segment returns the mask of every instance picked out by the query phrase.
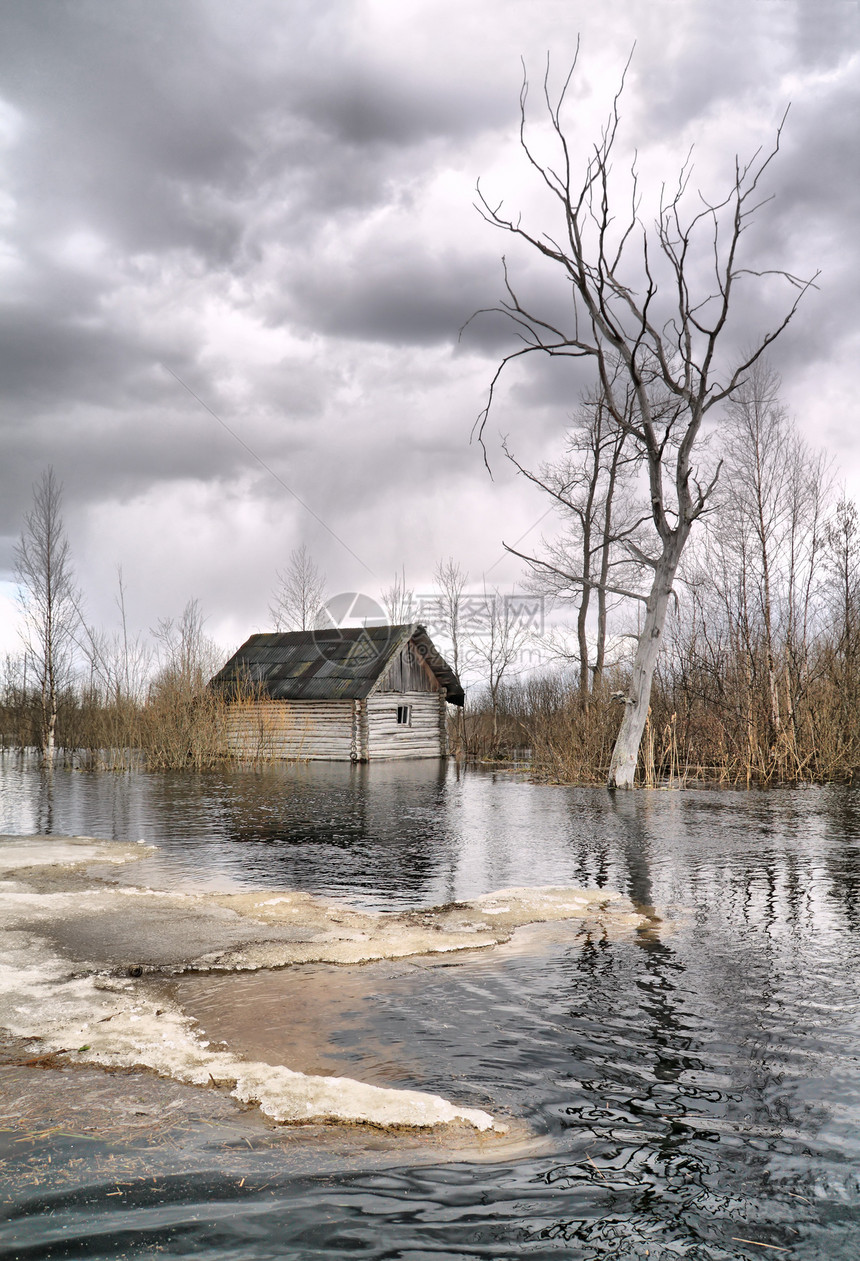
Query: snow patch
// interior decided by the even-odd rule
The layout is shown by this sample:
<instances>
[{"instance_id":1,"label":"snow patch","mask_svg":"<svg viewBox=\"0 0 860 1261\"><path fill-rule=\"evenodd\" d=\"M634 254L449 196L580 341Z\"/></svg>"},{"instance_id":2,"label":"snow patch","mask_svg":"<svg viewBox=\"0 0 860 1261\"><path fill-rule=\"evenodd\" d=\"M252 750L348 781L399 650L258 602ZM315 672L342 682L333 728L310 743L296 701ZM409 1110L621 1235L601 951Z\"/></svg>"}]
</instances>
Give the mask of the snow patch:
<instances>
[{"instance_id":1,"label":"snow patch","mask_svg":"<svg viewBox=\"0 0 860 1261\"><path fill-rule=\"evenodd\" d=\"M0 837L0 873L17 879L0 879L0 1021L13 1036L35 1043L34 1053L61 1052L74 1062L147 1069L183 1083L227 1088L238 1101L256 1104L268 1116L280 1122L332 1121L421 1128L458 1123L483 1131L506 1130L491 1115L424 1092L376 1087L346 1078L305 1075L285 1066L245 1061L227 1049L211 1049L183 1009L154 992L143 973L217 969L223 971L285 966L303 962L355 963L494 946L509 941L519 926L573 919L599 922L603 927L634 928L645 922L619 893L563 887L502 889L468 902L404 913L371 913L295 891L234 893L179 893L113 885L87 870L87 888L79 889L81 866L124 863L141 857L142 849L88 838Z\"/></svg>"},{"instance_id":2,"label":"snow patch","mask_svg":"<svg viewBox=\"0 0 860 1261\"><path fill-rule=\"evenodd\" d=\"M481 1131L506 1131L488 1112L461 1107L441 1097L417 1091L386 1089L343 1078L305 1075L283 1066L244 1061L227 1051L214 1050L195 1032L194 1021L173 1004L151 998L143 985L102 975L69 976L63 960L52 954L44 941L21 933L5 933L0 948L0 988L4 1025L13 1036L39 1043L34 1053L59 1052L74 1062L114 1067L144 1068L185 1084L224 1087L239 1101L258 1105L262 1112L277 1122L328 1120L392 1127L429 1127L460 1122Z\"/></svg>"},{"instance_id":3,"label":"snow patch","mask_svg":"<svg viewBox=\"0 0 860 1261\"><path fill-rule=\"evenodd\" d=\"M55 867L72 868L96 862L116 865L139 860L146 856L147 850L154 852L156 847L151 846L141 849L139 843L134 846L87 837L49 836L19 836L1 835L0 840L0 874L40 867Z\"/></svg>"}]
</instances>

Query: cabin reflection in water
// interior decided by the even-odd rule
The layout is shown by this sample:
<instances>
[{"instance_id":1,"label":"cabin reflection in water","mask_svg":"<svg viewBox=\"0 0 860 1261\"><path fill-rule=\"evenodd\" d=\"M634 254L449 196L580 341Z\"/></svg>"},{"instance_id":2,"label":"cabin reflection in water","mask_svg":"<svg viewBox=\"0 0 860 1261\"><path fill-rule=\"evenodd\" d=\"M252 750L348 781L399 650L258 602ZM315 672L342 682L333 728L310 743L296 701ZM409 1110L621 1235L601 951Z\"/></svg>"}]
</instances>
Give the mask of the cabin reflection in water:
<instances>
[{"instance_id":1,"label":"cabin reflection in water","mask_svg":"<svg viewBox=\"0 0 860 1261\"><path fill-rule=\"evenodd\" d=\"M454 900L457 895L458 841L457 824L462 821L461 795L451 784L451 763L441 759L426 759L410 763L399 760L349 766L339 762L262 766L257 774L234 773L219 801L218 835L237 846L231 858L256 885L304 890L324 896L346 896L369 909L391 909L397 906L432 905Z\"/></svg>"},{"instance_id":2,"label":"cabin reflection in water","mask_svg":"<svg viewBox=\"0 0 860 1261\"><path fill-rule=\"evenodd\" d=\"M362 762L399 758L438 758L447 756L447 704L464 705L464 693L458 677L439 654L422 625L409 624L252 635L209 684L229 701L228 742L233 754L243 760L311 760Z\"/></svg>"}]
</instances>

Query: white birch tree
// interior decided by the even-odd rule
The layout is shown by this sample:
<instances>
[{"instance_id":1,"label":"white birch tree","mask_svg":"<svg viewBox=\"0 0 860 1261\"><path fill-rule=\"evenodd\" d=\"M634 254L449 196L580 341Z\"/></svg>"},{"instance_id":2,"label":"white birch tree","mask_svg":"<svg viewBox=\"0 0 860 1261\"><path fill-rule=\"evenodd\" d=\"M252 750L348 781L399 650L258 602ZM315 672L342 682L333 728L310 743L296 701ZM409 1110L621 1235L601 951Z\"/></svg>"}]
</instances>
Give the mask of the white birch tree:
<instances>
[{"instance_id":1,"label":"white birch tree","mask_svg":"<svg viewBox=\"0 0 860 1261\"><path fill-rule=\"evenodd\" d=\"M514 599L505 595L496 587L490 592L484 592L482 616L474 620L473 628L467 636L469 666L480 671L487 689L492 715L492 751L497 751L499 739L499 707L503 688L516 674L530 635L528 624L523 619Z\"/></svg>"},{"instance_id":2,"label":"white birch tree","mask_svg":"<svg viewBox=\"0 0 860 1261\"><path fill-rule=\"evenodd\" d=\"M451 645L451 665L455 674L459 677L462 633L462 607L468 575L453 558L445 560L439 559L434 572L434 580L439 590L438 611L439 628Z\"/></svg>"}]
</instances>

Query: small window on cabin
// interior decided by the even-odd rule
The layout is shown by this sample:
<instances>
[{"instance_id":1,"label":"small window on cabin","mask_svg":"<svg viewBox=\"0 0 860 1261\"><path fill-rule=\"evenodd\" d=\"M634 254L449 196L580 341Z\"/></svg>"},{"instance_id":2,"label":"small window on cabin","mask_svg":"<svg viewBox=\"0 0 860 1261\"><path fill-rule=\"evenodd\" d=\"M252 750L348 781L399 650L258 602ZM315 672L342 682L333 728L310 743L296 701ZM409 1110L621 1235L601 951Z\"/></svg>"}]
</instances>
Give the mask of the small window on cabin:
<instances>
[{"instance_id":1,"label":"small window on cabin","mask_svg":"<svg viewBox=\"0 0 860 1261\"><path fill-rule=\"evenodd\" d=\"M411 705L399 705L397 708L397 717L396 719L397 725L407 726L411 725Z\"/></svg>"}]
</instances>

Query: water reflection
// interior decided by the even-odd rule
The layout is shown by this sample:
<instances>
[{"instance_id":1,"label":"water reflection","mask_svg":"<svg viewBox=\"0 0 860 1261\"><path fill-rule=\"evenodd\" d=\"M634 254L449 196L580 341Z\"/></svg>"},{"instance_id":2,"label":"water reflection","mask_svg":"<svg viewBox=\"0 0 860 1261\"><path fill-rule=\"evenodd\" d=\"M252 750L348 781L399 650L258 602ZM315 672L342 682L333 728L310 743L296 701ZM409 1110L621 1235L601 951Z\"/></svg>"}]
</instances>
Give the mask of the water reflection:
<instances>
[{"instance_id":1,"label":"water reflection","mask_svg":"<svg viewBox=\"0 0 860 1261\"><path fill-rule=\"evenodd\" d=\"M37 824L34 830L44 834L49 834L55 832L54 819L54 771L49 769L41 769L38 774L37 789L37 804L36 808Z\"/></svg>"},{"instance_id":2,"label":"water reflection","mask_svg":"<svg viewBox=\"0 0 860 1261\"><path fill-rule=\"evenodd\" d=\"M324 1177L261 1177L253 1151L231 1153L232 1190L208 1174L202 1157L176 1183L171 1213L190 1248L243 1255L484 1256L690 1257L698 1261L765 1255L764 1244L806 1261L860 1256L860 1001L860 796L833 787L792 792L636 792L550 788L418 763L406 766L284 768L209 776L93 776L54 772L50 793L40 777L2 773L0 831L48 829L157 840L163 845L152 871L165 882L204 879L235 885L285 884L376 906L427 905L510 885L568 883L620 888L649 916L649 924L629 942L564 929L520 950L372 969L340 978L348 1020L335 1020L336 985L329 986L320 1061L445 1093L455 1088L464 1101L529 1119L548 1146L516 1159L419 1168L405 1153L398 1169L341 1164ZM247 1002L232 988L237 1030L265 1005L273 1049L290 1008L273 975L246 979ZM100 1221L106 1241L105 1215L80 1195L54 1204L57 1239ZM138 1244L171 1239L164 1209L141 1193ZM312 1012L311 972L298 983ZM48 1219L32 1207L33 1239Z\"/></svg>"},{"instance_id":3,"label":"water reflection","mask_svg":"<svg viewBox=\"0 0 860 1261\"><path fill-rule=\"evenodd\" d=\"M338 890L409 901L442 884L451 862L450 830L446 828L446 769L438 762L418 762L405 774L402 765L302 768L290 775L271 770L253 778L235 779L225 786L219 826L226 840L244 847L243 866L265 881L301 888L314 888L323 868L329 868Z\"/></svg>"}]
</instances>

